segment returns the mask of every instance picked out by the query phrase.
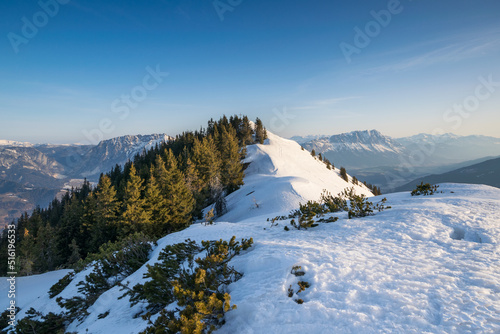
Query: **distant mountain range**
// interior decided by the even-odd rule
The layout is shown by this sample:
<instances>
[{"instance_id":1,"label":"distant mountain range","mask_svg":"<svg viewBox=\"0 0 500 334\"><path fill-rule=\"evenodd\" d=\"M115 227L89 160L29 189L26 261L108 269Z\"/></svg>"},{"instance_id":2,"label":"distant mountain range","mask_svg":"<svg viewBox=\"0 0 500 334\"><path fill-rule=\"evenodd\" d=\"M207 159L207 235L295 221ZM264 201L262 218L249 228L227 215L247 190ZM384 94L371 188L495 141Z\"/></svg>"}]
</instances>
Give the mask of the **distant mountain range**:
<instances>
[{"instance_id":1,"label":"distant mountain range","mask_svg":"<svg viewBox=\"0 0 500 334\"><path fill-rule=\"evenodd\" d=\"M20 216L22 212L32 210L36 205L45 206L64 188L69 188L82 182L84 178L96 183L101 173L110 171L116 164L122 165L144 150L153 147L157 144L167 141L172 138L165 134L125 136L102 141L97 145L65 145L35 144L4 140L0 140L0 226Z\"/></svg>"},{"instance_id":2,"label":"distant mountain range","mask_svg":"<svg viewBox=\"0 0 500 334\"><path fill-rule=\"evenodd\" d=\"M500 138L481 136L459 136L452 134L435 135L423 134L401 138L394 138L386 136L375 130L365 130L346 133L330 136L324 136L310 140L306 137L291 137L309 151L313 149L328 159L338 167L343 166L360 179L376 185L386 192L391 191L413 179L430 174L442 173L484 161L500 155Z\"/></svg>"},{"instance_id":3,"label":"distant mountain range","mask_svg":"<svg viewBox=\"0 0 500 334\"><path fill-rule=\"evenodd\" d=\"M416 185L420 184L421 182L433 184L444 183L458 183L481 184L488 185L500 188L500 158L483 161L482 163L476 164L451 171L446 173L430 175L416 179L400 187L396 188L396 191L408 191L414 189Z\"/></svg>"}]
</instances>

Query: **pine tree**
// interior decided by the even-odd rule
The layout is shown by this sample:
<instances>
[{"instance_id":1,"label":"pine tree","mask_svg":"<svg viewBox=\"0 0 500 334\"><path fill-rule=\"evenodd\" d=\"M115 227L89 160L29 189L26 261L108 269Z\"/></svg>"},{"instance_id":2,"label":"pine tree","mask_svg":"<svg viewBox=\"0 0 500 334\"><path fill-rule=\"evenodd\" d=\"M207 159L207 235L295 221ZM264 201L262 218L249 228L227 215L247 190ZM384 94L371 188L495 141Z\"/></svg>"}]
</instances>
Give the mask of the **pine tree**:
<instances>
[{"instance_id":1,"label":"pine tree","mask_svg":"<svg viewBox=\"0 0 500 334\"><path fill-rule=\"evenodd\" d=\"M343 167L341 167L340 170L340 175L342 178L343 179L347 182L349 181L347 173L345 168Z\"/></svg>"},{"instance_id":2,"label":"pine tree","mask_svg":"<svg viewBox=\"0 0 500 334\"><path fill-rule=\"evenodd\" d=\"M263 144L267 136L265 129L264 129L262 121L258 118L256 119L255 134L255 141L260 144Z\"/></svg>"},{"instance_id":3,"label":"pine tree","mask_svg":"<svg viewBox=\"0 0 500 334\"><path fill-rule=\"evenodd\" d=\"M124 210L122 214L121 227L120 235L124 236L142 230L144 226L147 226L149 222L149 218L144 208L145 206L145 200L141 197L144 190L143 181L137 174L135 166L132 164L130 168L129 176L124 193L124 200L123 204Z\"/></svg>"},{"instance_id":4,"label":"pine tree","mask_svg":"<svg viewBox=\"0 0 500 334\"><path fill-rule=\"evenodd\" d=\"M253 137L254 132L252 128L249 120L247 116L244 116L242 120L241 127L241 128L239 132L240 146L244 146L252 144L253 142L252 135Z\"/></svg>"},{"instance_id":5,"label":"pine tree","mask_svg":"<svg viewBox=\"0 0 500 334\"><path fill-rule=\"evenodd\" d=\"M221 182L228 194L238 189L243 183L244 175L242 165L240 162L240 156L238 144L236 137L236 132L231 126L229 129L223 128L221 135L221 144L220 144L222 164L221 175Z\"/></svg>"},{"instance_id":6,"label":"pine tree","mask_svg":"<svg viewBox=\"0 0 500 334\"><path fill-rule=\"evenodd\" d=\"M145 210L148 216L148 224L144 230L146 234L157 237L162 237L164 231L168 229L165 227L168 223L169 219L167 204L166 200L163 196L159 185L155 176L155 168L151 165L150 177L147 183L145 193Z\"/></svg>"},{"instance_id":7,"label":"pine tree","mask_svg":"<svg viewBox=\"0 0 500 334\"><path fill-rule=\"evenodd\" d=\"M167 183L162 185L166 202L166 206L168 210L168 217L169 221L167 233L187 227L191 222L195 202L193 196L186 183L183 173L178 169L177 160L170 149L167 152Z\"/></svg>"},{"instance_id":8,"label":"pine tree","mask_svg":"<svg viewBox=\"0 0 500 334\"><path fill-rule=\"evenodd\" d=\"M212 177L219 176L221 163L219 153L212 137L209 136L202 139L202 141L195 139L192 154L192 160L195 165L197 171L201 181L203 184L207 184Z\"/></svg>"},{"instance_id":9,"label":"pine tree","mask_svg":"<svg viewBox=\"0 0 500 334\"><path fill-rule=\"evenodd\" d=\"M311 154L314 158L316 155L316 153L314 149L312 149Z\"/></svg>"},{"instance_id":10,"label":"pine tree","mask_svg":"<svg viewBox=\"0 0 500 334\"><path fill-rule=\"evenodd\" d=\"M95 197L95 209L94 214L95 220L90 228L90 233L91 237L89 251L92 252L96 252L101 245L109 241L116 241L117 231L116 227L118 219L119 205L116 196L116 190L111 184L111 179L107 176L102 176L99 182Z\"/></svg>"}]
</instances>

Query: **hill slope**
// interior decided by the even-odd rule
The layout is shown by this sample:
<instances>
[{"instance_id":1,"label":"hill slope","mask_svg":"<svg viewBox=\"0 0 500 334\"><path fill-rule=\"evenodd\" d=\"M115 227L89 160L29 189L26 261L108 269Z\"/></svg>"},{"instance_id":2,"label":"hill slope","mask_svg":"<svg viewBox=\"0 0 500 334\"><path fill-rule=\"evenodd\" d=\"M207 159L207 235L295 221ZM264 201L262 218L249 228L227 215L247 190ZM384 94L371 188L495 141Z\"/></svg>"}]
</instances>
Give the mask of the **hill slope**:
<instances>
[{"instance_id":1,"label":"hill slope","mask_svg":"<svg viewBox=\"0 0 500 334\"><path fill-rule=\"evenodd\" d=\"M312 157L308 151L301 149L300 145L293 141L285 139L268 132L268 138L265 145L252 145L247 148L247 157L245 161L250 164L245 173L245 185L227 197L229 212L220 219L232 221L279 212L286 213L298 207L299 203L304 203L310 200L319 200L320 196L324 189L329 190L334 196L346 188L354 187L356 193L372 196L371 191L362 184L356 185L342 180L339 169L329 170L324 163Z\"/></svg>"},{"instance_id":2,"label":"hill slope","mask_svg":"<svg viewBox=\"0 0 500 334\"><path fill-rule=\"evenodd\" d=\"M488 185L500 188L500 158L492 159L476 164L441 174L431 175L416 179L402 186L397 188L397 191L405 191L414 189L416 185L421 183L419 182L429 183L433 184L446 182L482 184Z\"/></svg>"},{"instance_id":3,"label":"hill slope","mask_svg":"<svg viewBox=\"0 0 500 334\"><path fill-rule=\"evenodd\" d=\"M254 237L255 243L251 249L234 258L230 264L245 275L228 287L232 301L238 308L225 314L227 322L217 333L344 333L399 332L410 333L433 332L499 332L500 305L497 297L500 292L500 255L497 251L500 243L500 190L489 186L449 184L441 185L442 193L427 197L412 197L408 192L385 195L392 208L364 218L348 219L346 212L333 214L340 218L336 223L322 224L312 229L284 231L283 226L289 226L289 219L272 228L266 219L294 206L297 201L318 197L324 183L333 193L347 184L336 175L293 143L270 134L268 145L249 146L246 186L228 197L229 213L213 225L195 224L183 231L166 236L159 240L147 264L155 264L164 246L182 242L188 238L196 241ZM66 331L82 333L137 333L146 328L148 323L135 315L144 311L144 305L140 303L131 308L128 297L117 299L125 293L118 286L107 291L88 309L89 315L82 322L74 321ZM68 271L60 271L17 279L18 306L22 308L20 318L31 306L43 313L62 311L54 299L48 297L47 288ZM310 287L298 295L305 302L299 305L286 295L289 285L297 287L298 278L290 273L295 264L303 267L305 274L301 279L310 283ZM88 274L88 270L77 274L72 282L58 297L69 298L78 294L77 284ZM145 265L121 282L130 287L144 281L143 274L148 270ZM7 306L7 281L3 278L0 282L0 307ZM251 208L253 194L260 208ZM382 197L372 197L370 201L377 202Z\"/></svg>"}]
</instances>

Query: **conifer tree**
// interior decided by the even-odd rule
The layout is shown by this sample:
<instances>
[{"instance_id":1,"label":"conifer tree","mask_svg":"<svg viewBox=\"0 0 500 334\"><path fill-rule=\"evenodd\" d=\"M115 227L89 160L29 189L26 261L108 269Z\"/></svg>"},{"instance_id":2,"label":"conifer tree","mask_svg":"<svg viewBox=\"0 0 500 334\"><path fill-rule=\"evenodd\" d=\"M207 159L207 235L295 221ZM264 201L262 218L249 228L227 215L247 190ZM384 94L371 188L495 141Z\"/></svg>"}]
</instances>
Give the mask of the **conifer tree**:
<instances>
[{"instance_id":1,"label":"conifer tree","mask_svg":"<svg viewBox=\"0 0 500 334\"><path fill-rule=\"evenodd\" d=\"M230 126L229 130L223 129L221 135L221 153L222 163L221 178L222 184L227 192L230 193L238 189L243 183L243 179L244 175L242 165L240 162L240 154L235 130Z\"/></svg>"},{"instance_id":2,"label":"conifer tree","mask_svg":"<svg viewBox=\"0 0 500 334\"><path fill-rule=\"evenodd\" d=\"M164 226L168 223L169 218L168 213L167 202L163 196L159 185L155 176L155 168L151 165L150 173L150 177L147 183L145 193L145 209L148 216L147 220L149 224L144 229L145 233L157 237L161 237L164 230Z\"/></svg>"},{"instance_id":3,"label":"conifer tree","mask_svg":"<svg viewBox=\"0 0 500 334\"><path fill-rule=\"evenodd\" d=\"M247 116L244 116L242 120L241 127L241 128L239 132L240 134L239 139L240 137L240 146L244 146L249 145L253 143L253 141L252 137L254 132L252 128L249 120Z\"/></svg>"},{"instance_id":4,"label":"conifer tree","mask_svg":"<svg viewBox=\"0 0 500 334\"><path fill-rule=\"evenodd\" d=\"M314 149L312 149L311 154L314 158L316 155L316 153Z\"/></svg>"},{"instance_id":5,"label":"conifer tree","mask_svg":"<svg viewBox=\"0 0 500 334\"><path fill-rule=\"evenodd\" d=\"M202 139L202 141L196 140L194 142L192 160L196 167L199 176L203 184L207 185L211 179L215 177L219 177L220 173L221 161L218 150L211 135Z\"/></svg>"},{"instance_id":6,"label":"conifer tree","mask_svg":"<svg viewBox=\"0 0 500 334\"><path fill-rule=\"evenodd\" d=\"M256 119L255 134L255 139L257 143L262 144L263 144L265 139L267 138L267 134L263 126L263 125L262 121L258 118Z\"/></svg>"},{"instance_id":7,"label":"conifer tree","mask_svg":"<svg viewBox=\"0 0 500 334\"><path fill-rule=\"evenodd\" d=\"M129 177L125 188L123 205L124 209L122 216L122 222L120 234L124 237L130 233L142 230L143 226L147 226L149 217L144 209L145 205L145 200L141 197L144 190L143 181L137 174L134 164L132 164L130 168Z\"/></svg>"},{"instance_id":8,"label":"conifer tree","mask_svg":"<svg viewBox=\"0 0 500 334\"><path fill-rule=\"evenodd\" d=\"M177 160L170 148L167 152L167 180L166 184L162 185L164 190L164 194L168 211L168 217L169 221L167 233L187 227L191 223L194 206L194 198L185 181L183 173L178 169Z\"/></svg>"},{"instance_id":9,"label":"conifer tree","mask_svg":"<svg viewBox=\"0 0 500 334\"><path fill-rule=\"evenodd\" d=\"M101 245L109 241L115 241L117 231L116 227L118 218L119 206L119 202L117 201L115 188L111 184L111 179L107 176L101 176L95 196L95 212L94 214L95 220L91 226L89 231L91 236L89 251L92 252L96 252Z\"/></svg>"},{"instance_id":10,"label":"conifer tree","mask_svg":"<svg viewBox=\"0 0 500 334\"><path fill-rule=\"evenodd\" d=\"M348 176L345 168L343 167L341 167L340 170L340 175L342 178L343 179L347 182L349 181L348 178Z\"/></svg>"}]
</instances>

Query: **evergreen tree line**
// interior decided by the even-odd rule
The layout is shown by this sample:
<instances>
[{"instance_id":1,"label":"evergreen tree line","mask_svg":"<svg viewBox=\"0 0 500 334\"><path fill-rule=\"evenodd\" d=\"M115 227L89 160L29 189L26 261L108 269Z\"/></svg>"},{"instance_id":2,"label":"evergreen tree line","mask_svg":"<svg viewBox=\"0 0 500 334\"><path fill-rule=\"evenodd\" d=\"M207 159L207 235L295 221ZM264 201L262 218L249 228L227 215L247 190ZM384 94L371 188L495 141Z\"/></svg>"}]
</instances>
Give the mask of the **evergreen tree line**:
<instances>
[{"instance_id":1,"label":"evergreen tree line","mask_svg":"<svg viewBox=\"0 0 500 334\"><path fill-rule=\"evenodd\" d=\"M366 182L367 181L363 181L363 183L366 187L370 189L374 196L382 195L380 187L375 186ZM334 164L329 161L326 157L323 157L321 153L318 156L319 161L321 161L326 164L327 168L331 170L335 168ZM345 168L344 167L340 167L340 171L339 173L341 178L345 180L347 182L349 182L349 177ZM351 182L356 185L359 185L359 181L354 175L351 179ZM316 157L316 152L313 148L310 154L314 157ZM302 147L302 150L304 150L304 147Z\"/></svg>"},{"instance_id":2,"label":"evergreen tree line","mask_svg":"<svg viewBox=\"0 0 500 334\"><path fill-rule=\"evenodd\" d=\"M160 238L167 234L186 228L197 218L201 218L202 208L215 203L216 215L223 215L225 208L225 196L236 190L243 184L244 168L242 161L246 154L245 145L263 142L268 137L261 121L257 118L254 129L247 117L223 116L219 121L209 120L207 128L192 132L184 132L168 142L160 144L138 155L122 167L118 164L108 173L102 174L95 188L86 180L80 189L73 189L60 199L54 199L47 209L37 207L31 214L25 213L17 221L16 252L16 270L19 274L29 275L72 266L89 254L98 252L103 244L120 240L136 232L141 232L153 238ZM0 240L0 275L7 275L7 234L5 229Z\"/></svg>"}]
</instances>

